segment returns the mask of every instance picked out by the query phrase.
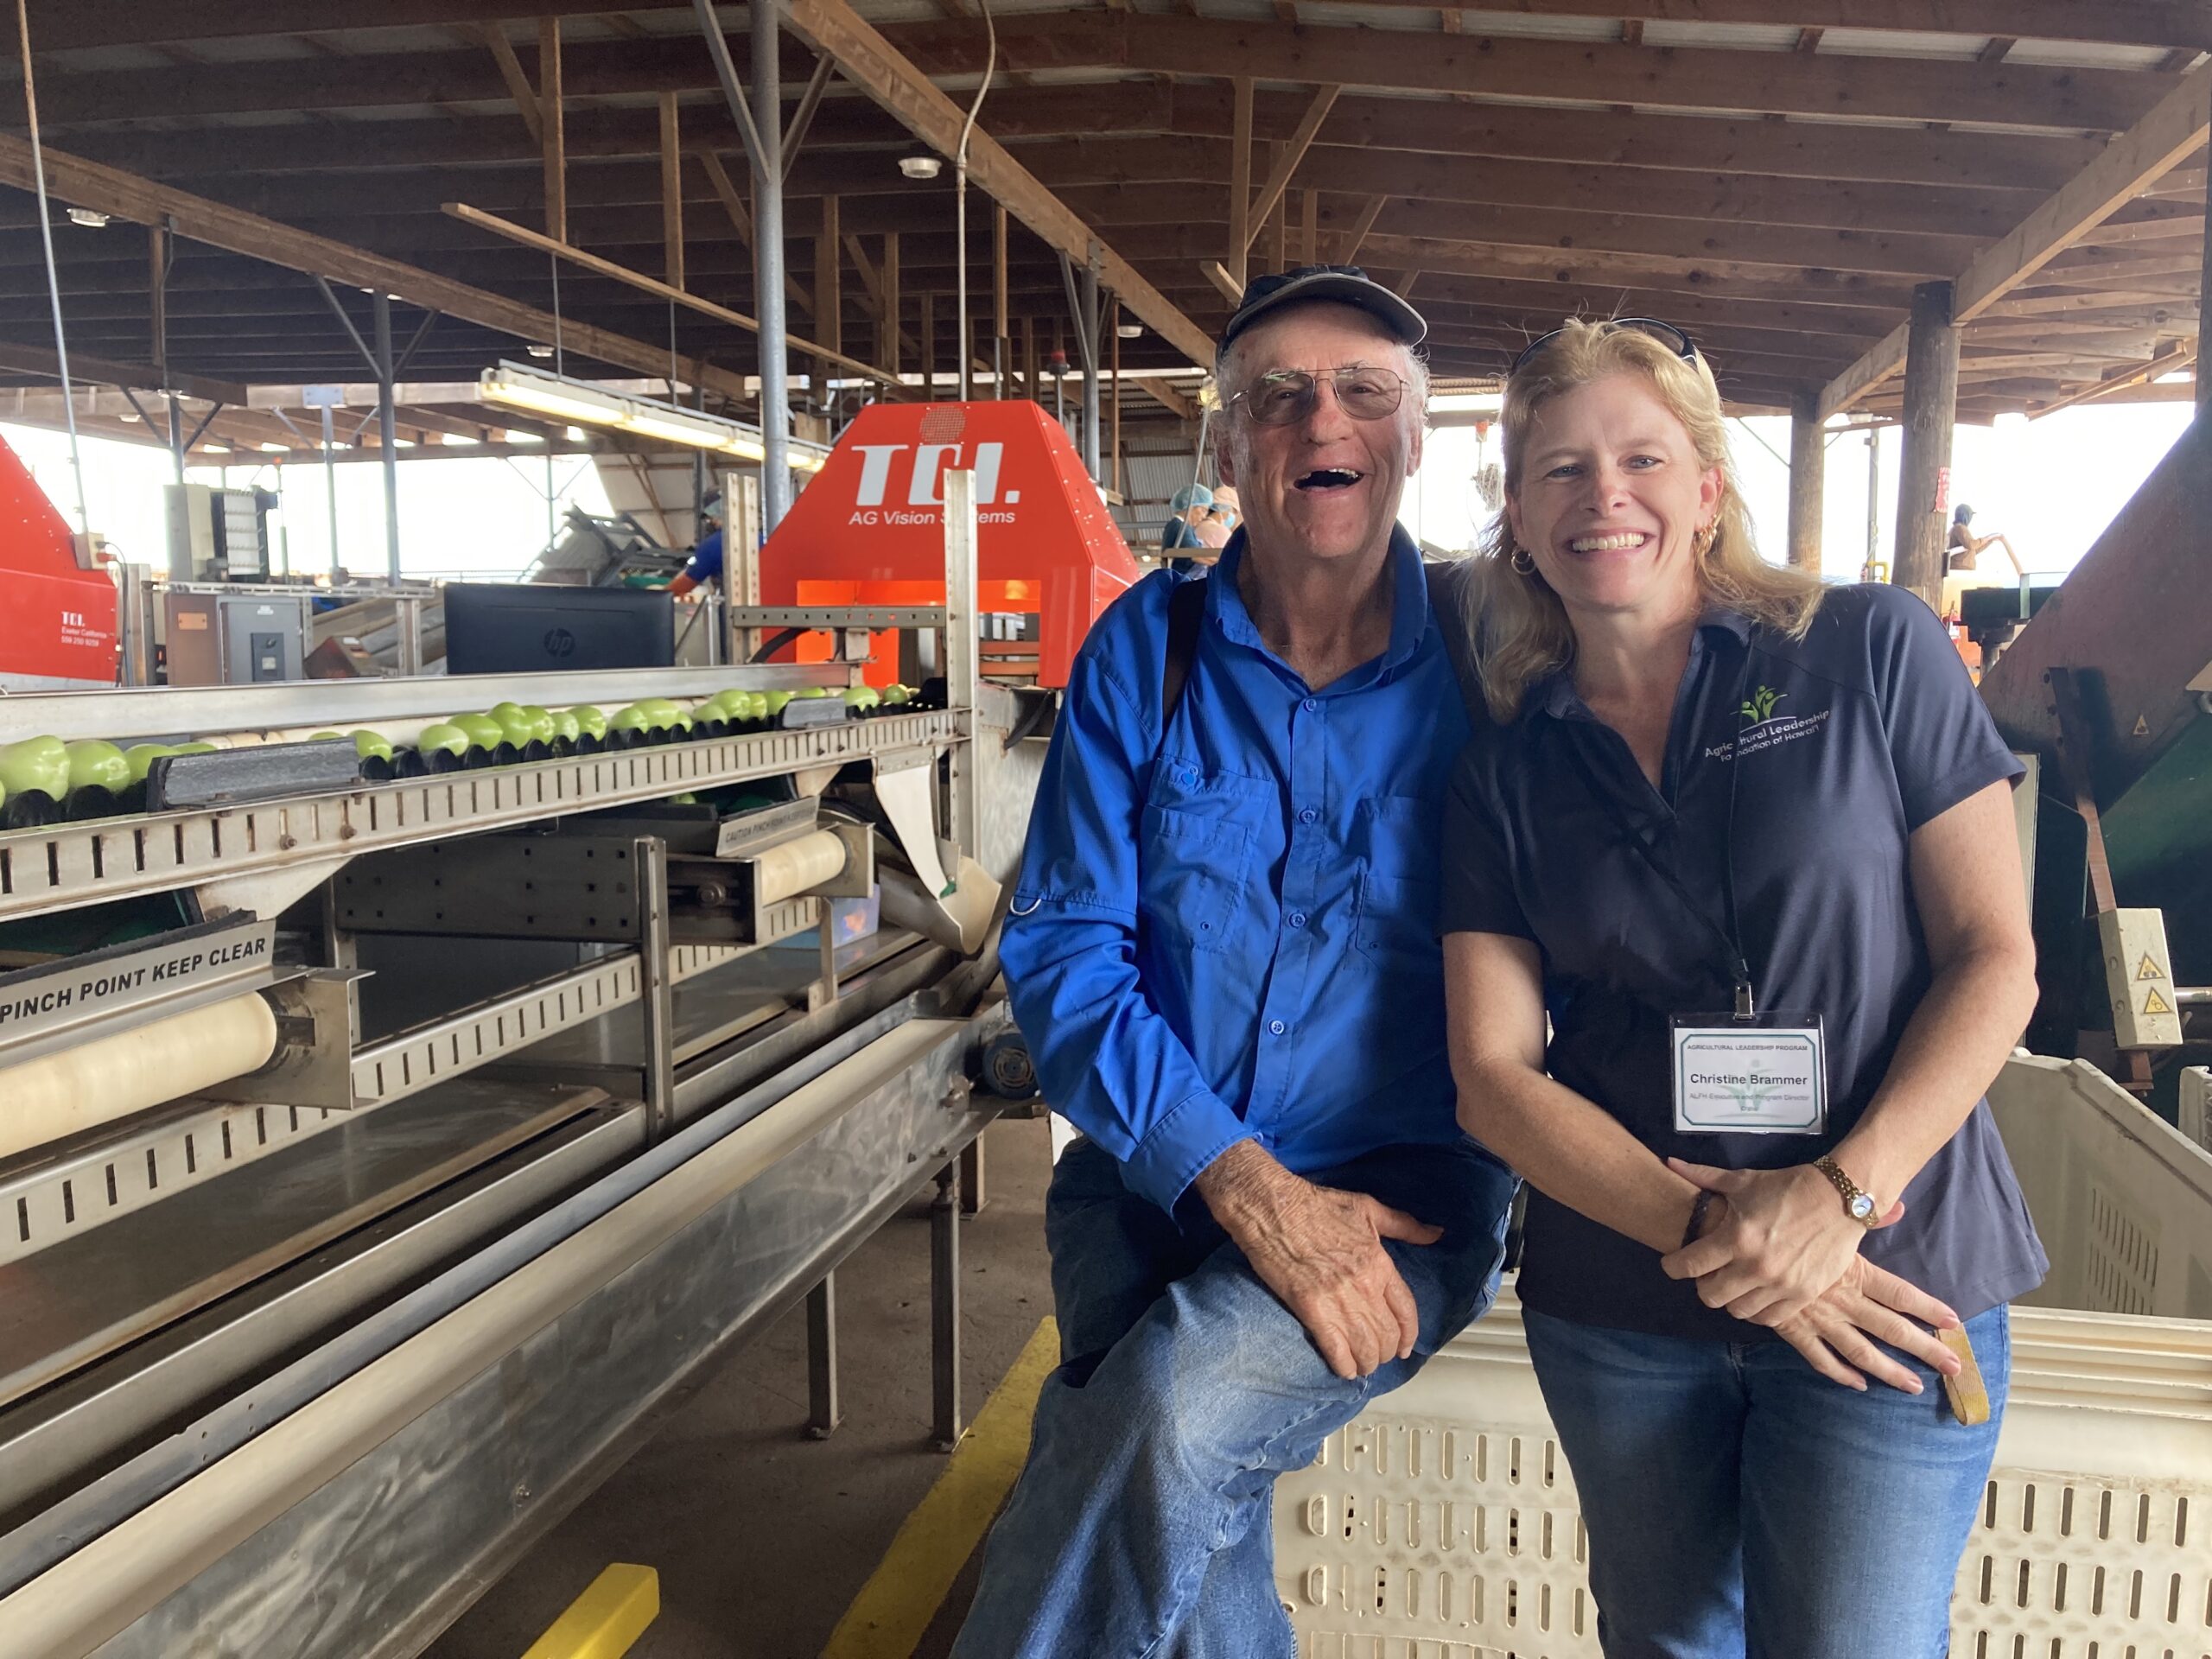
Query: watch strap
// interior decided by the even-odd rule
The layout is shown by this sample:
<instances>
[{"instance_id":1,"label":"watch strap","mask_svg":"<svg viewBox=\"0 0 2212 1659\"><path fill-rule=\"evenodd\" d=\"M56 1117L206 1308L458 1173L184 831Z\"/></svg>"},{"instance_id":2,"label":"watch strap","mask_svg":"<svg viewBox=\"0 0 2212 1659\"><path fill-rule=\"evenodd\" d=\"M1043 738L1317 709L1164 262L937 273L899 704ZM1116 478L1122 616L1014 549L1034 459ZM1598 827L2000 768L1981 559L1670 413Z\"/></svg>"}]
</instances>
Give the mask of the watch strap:
<instances>
[{"instance_id":1,"label":"watch strap","mask_svg":"<svg viewBox=\"0 0 2212 1659\"><path fill-rule=\"evenodd\" d=\"M1815 1160L1814 1166L1822 1173L1837 1190L1841 1198L1847 1215L1871 1230L1878 1218L1879 1210L1873 1206L1872 1198L1856 1184L1831 1155L1824 1154ZM1857 1214L1854 1206L1861 1200L1866 1200L1869 1206L1865 1215Z\"/></svg>"}]
</instances>

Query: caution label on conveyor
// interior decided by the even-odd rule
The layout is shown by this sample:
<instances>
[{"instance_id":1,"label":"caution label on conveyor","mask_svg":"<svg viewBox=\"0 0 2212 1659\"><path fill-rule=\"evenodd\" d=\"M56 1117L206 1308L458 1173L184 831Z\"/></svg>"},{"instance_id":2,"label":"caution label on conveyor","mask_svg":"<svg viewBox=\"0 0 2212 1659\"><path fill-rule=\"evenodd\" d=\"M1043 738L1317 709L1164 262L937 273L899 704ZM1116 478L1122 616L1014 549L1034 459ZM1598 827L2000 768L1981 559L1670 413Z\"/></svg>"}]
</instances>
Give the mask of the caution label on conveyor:
<instances>
[{"instance_id":1,"label":"caution label on conveyor","mask_svg":"<svg viewBox=\"0 0 2212 1659\"><path fill-rule=\"evenodd\" d=\"M2153 987L2147 991L2142 1012L2146 1016L2164 1015L2171 1014L2174 1011L2172 1007L2160 995L2157 988Z\"/></svg>"},{"instance_id":2,"label":"caution label on conveyor","mask_svg":"<svg viewBox=\"0 0 2212 1659\"><path fill-rule=\"evenodd\" d=\"M170 1014L268 984L274 978L274 924L242 915L0 975L0 1066L4 1066L112 1029Z\"/></svg>"}]
</instances>

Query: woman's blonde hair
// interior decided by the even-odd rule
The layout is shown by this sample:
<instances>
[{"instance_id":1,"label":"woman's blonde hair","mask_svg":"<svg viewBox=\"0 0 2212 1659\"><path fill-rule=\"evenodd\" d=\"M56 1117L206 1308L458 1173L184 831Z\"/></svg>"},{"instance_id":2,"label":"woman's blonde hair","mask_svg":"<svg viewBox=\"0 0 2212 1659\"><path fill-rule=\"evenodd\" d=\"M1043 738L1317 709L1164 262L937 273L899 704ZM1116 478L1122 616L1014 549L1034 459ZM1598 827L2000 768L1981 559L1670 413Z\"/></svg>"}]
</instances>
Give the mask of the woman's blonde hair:
<instances>
[{"instance_id":1,"label":"woman's blonde hair","mask_svg":"<svg viewBox=\"0 0 2212 1659\"><path fill-rule=\"evenodd\" d=\"M1606 321L1572 321L1509 377L1500 420L1506 494L1516 497L1534 418L1545 404L1563 392L1619 372L1640 374L1687 430L1701 467L1719 468L1723 486L1712 539L1696 556L1696 578L1706 601L1746 614L1758 624L1792 639L1802 638L1820 605L1824 589L1816 575L1767 563L1758 553L1727 445L1720 393L1702 354L1688 360L1652 334ZM1564 606L1540 574L1514 565L1518 551L1508 514L1502 507L1476 556L1478 580L1467 584L1470 635L1479 642L1479 678L1492 716L1503 722L1515 718L1532 683L1573 661L1575 639Z\"/></svg>"}]
</instances>

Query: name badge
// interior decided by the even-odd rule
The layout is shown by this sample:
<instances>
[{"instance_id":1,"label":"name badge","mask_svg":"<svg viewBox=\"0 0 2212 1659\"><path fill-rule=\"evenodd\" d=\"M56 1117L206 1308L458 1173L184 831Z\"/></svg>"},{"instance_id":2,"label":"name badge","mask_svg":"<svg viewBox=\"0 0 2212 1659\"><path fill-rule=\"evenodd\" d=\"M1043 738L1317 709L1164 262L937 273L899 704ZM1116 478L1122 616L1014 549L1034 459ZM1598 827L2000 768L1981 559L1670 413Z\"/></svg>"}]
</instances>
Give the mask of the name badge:
<instances>
[{"instance_id":1,"label":"name badge","mask_svg":"<svg viewBox=\"0 0 2212 1659\"><path fill-rule=\"evenodd\" d=\"M1672 1022L1671 1050L1675 1130L1679 1134L1821 1134L1826 1130L1827 1080L1822 1022L1820 1014L1783 1010L1743 1019L1719 1014L1676 1016Z\"/></svg>"}]
</instances>

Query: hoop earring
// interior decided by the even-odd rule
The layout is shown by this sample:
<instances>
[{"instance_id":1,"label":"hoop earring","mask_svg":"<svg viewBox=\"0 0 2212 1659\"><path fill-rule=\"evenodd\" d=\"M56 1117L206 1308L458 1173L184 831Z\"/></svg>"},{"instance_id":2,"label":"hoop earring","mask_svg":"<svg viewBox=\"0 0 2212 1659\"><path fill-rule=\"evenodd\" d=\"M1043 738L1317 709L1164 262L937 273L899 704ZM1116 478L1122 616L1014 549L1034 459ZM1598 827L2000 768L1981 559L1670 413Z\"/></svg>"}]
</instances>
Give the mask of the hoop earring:
<instances>
[{"instance_id":1,"label":"hoop earring","mask_svg":"<svg viewBox=\"0 0 2212 1659\"><path fill-rule=\"evenodd\" d=\"M1693 542L1694 556L1701 563L1709 553L1718 537L1719 527L1717 519L1701 527L1694 534Z\"/></svg>"},{"instance_id":2,"label":"hoop earring","mask_svg":"<svg viewBox=\"0 0 2212 1659\"><path fill-rule=\"evenodd\" d=\"M1532 556L1516 546L1510 556L1509 563L1516 573L1524 575L1534 575L1535 566Z\"/></svg>"}]
</instances>

